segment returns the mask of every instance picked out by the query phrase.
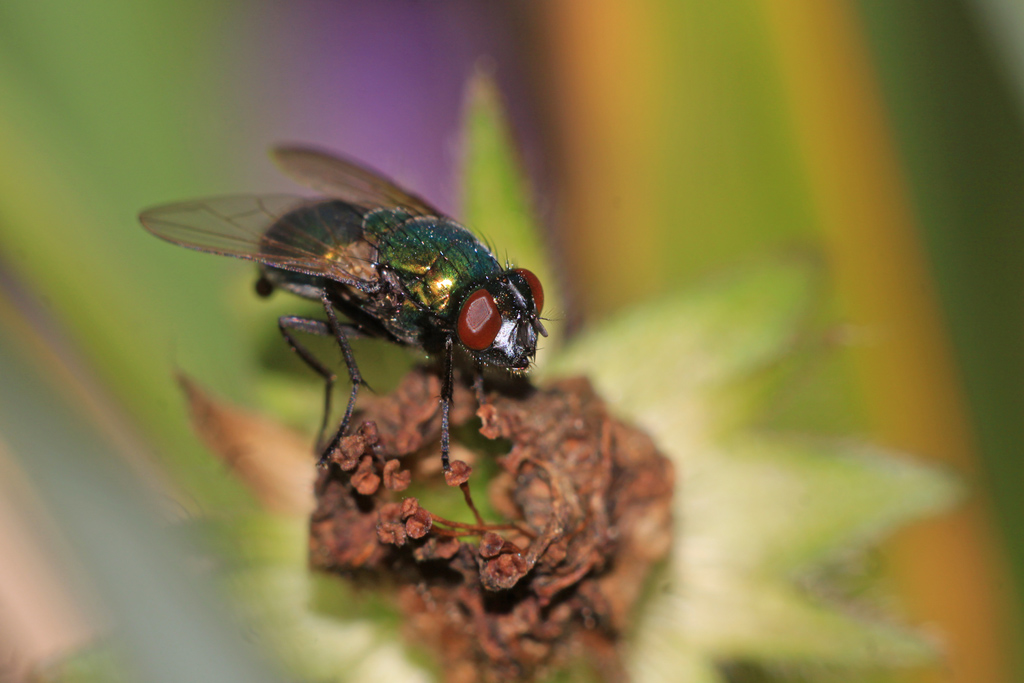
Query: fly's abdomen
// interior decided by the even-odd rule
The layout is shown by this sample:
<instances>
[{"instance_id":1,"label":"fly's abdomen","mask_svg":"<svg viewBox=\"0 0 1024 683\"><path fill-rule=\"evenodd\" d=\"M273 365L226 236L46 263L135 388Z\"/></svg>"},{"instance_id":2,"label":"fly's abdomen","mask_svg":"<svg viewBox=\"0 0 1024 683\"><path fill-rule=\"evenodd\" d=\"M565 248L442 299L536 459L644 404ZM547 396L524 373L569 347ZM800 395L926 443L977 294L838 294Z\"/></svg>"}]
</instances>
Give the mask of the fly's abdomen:
<instances>
[{"instance_id":1,"label":"fly's abdomen","mask_svg":"<svg viewBox=\"0 0 1024 683\"><path fill-rule=\"evenodd\" d=\"M261 252L268 255L290 256L300 250L305 254L330 256L362 237L362 214L354 207L340 200L322 200L299 206L285 214L268 228L261 239Z\"/></svg>"},{"instance_id":2,"label":"fly's abdomen","mask_svg":"<svg viewBox=\"0 0 1024 683\"><path fill-rule=\"evenodd\" d=\"M338 275L361 281L373 281L377 276L374 266L377 251L363 238L363 212L357 208L341 200L320 200L299 207L285 214L267 229L260 241L260 253L269 256L312 255L337 265ZM322 276L264 265L264 272L273 284L300 296L316 299L322 286Z\"/></svg>"}]
</instances>

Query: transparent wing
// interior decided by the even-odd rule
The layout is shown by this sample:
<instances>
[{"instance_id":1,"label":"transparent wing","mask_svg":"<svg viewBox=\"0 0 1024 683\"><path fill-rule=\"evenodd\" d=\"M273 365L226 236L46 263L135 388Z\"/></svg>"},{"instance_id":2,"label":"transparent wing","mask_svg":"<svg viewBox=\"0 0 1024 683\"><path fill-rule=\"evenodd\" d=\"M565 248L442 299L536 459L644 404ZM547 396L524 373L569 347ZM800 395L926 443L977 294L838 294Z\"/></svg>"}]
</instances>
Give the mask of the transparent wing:
<instances>
[{"instance_id":1,"label":"transparent wing","mask_svg":"<svg viewBox=\"0 0 1024 683\"><path fill-rule=\"evenodd\" d=\"M310 188L368 210L379 208L403 208L414 214L438 216L443 214L422 199L400 188L387 178L356 163L313 148L298 146L281 146L272 149L272 156L282 171L295 181Z\"/></svg>"},{"instance_id":2,"label":"transparent wing","mask_svg":"<svg viewBox=\"0 0 1024 683\"><path fill-rule=\"evenodd\" d=\"M366 280L350 274L359 267L347 261L348 248L361 234L361 213L343 203L285 195L230 195L158 206L140 212L139 219L147 231L164 240L194 250L251 260L287 270L323 276L342 281Z\"/></svg>"}]
</instances>

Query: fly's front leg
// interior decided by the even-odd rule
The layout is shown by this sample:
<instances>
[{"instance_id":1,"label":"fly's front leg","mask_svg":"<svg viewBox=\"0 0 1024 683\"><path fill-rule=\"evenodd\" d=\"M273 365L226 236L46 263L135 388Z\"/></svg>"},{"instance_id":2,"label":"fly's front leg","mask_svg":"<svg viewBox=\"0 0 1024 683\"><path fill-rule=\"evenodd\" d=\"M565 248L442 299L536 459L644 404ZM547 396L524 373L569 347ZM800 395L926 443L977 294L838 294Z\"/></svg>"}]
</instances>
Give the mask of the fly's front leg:
<instances>
[{"instance_id":1,"label":"fly's front leg","mask_svg":"<svg viewBox=\"0 0 1024 683\"><path fill-rule=\"evenodd\" d=\"M318 467L326 467L331 454L337 447L347 428L353 412L360 385L363 381L350 346L347 339L346 332L358 334L358 330L350 325L342 325L338 320L333 306L326 291L321 291L321 300L328 318L330 331L332 331L342 351L352 385L350 396L344 415L338 429L330 442L322 452L318 462Z\"/></svg>"},{"instance_id":2,"label":"fly's front leg","mask_svg":"<svg viewBox=\"0 0 1024 683\"><path fill-rule=\"evenodd\" d=\"M445 358L442 381L441 394L442 425L441 430L441 455L443 471L447 474L450 470L449 455L450 440L449 435L449 416L453 393L453 339L450 335L446 340L445 347Z\"/></svg>"}]
</instances>

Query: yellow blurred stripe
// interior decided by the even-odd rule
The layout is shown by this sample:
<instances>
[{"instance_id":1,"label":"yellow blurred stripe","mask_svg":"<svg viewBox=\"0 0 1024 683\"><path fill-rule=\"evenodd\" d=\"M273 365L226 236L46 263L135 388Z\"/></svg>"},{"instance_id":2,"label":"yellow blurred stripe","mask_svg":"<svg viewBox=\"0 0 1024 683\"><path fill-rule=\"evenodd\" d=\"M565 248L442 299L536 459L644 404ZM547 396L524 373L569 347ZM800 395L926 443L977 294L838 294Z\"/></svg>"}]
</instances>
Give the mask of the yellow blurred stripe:
<instances>
[{"instance_id":1,"label":"yellow blurred stripe","mask_svg":"<svg viewBox=\"0 0 1024 683\"><path fill-rule=\"evenodd\" d=\"M947 462L969 476L976 470L972 441L946 335L916 232L915 219L857 17L846 1L761 2L773 38L798 139L845 317L867 333L868 342L854 351L870 415L881 440L887 445ZM986 503L975 501L955 513L902 533L889 554L915 618L935 627L945 642L949 659L922 680L967 682L1011 680L1007 655L1009 615L1000 610L1009 600L995 588L1010 585L995 543Z\"/></svg>"},{"instance_id":2,"label":"yellow blurred stripe","mask_svg":"<svg viewBox=\"0 0 1024 683\"><path fill-rule=\"evenodd\" d=\"M572 160L572 168L564 180L564 204L569 210L565 218L569 265L568 281L586 283L584 308L603 311L632 302L637 293L657 291L666 278L653 255L658 253L663 234L655 228L661 218L657 159L664 133L666 46L659 32L659 14L651 4L584 0L545 3L541 28L551 32L545 42L553 48L551 85L557 120L568 123L559 130L565 158Z\"/></svg>"}]
</instances>

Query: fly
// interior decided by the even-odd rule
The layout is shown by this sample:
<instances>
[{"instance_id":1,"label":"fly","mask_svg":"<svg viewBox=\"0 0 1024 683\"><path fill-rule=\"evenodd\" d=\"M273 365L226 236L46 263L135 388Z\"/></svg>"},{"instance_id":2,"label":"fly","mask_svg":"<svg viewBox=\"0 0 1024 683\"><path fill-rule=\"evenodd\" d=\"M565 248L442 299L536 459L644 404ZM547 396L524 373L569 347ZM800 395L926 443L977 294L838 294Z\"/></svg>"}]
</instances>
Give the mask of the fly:
<instances>
[{"instance_id":1,"label":"fly","mask_svg":"<svg viewBox=\"0 0 1024 683\"><path fill-rule=\"evenodd\" d=\"M362 378L348 341L352 338L373 337L443 356L441 453L444 472L449 472L449 415L453 390L453 370L455 346L461 346L476 362L478 387L484 365L525 372L535 357L538 336L548 336L540 318L544 295L540 280L528 269L502 267L487 246L465 227L384 177L353 162L307 147L278 147L271 154L285 174L324 196L315 198L278 194L224 196L159 206L144 211L138 216L145 229L160 238L186 248L258 262L261 272L256 291L267 296L275 287L321 303L325 319L286 315L278 319L279 330L291 349L326 382L324 413L316 443L320 466L325 467L349 425ZM296 331L335 339L341 350L352 385L345 413L332 438L324 443L336 375L295 338Z\"/></svg>"}]
</instances>

